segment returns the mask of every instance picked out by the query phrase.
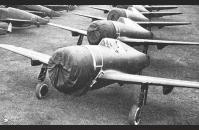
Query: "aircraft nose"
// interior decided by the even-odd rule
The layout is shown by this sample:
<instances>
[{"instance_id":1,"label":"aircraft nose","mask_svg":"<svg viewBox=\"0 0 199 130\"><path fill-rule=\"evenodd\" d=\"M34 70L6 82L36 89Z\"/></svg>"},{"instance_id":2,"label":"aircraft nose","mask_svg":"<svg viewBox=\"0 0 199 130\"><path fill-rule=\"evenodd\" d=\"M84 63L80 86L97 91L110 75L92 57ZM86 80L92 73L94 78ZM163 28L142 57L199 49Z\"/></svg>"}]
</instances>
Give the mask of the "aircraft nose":
<instances>
[{"instance_id":1,"label":"aircraft nose","mask_svg":"<svg viewBox=\"0 0 199 130\"><path fill-rule=\"evenodd\" d=\"M49 76L49 77L53 86L61 92L67 93L74 89L73 87L76 82L78 78L78 70L77 66L74 65L74 62L73 57L70 52L67 48L60 48L62 49L58 49L52 56L49 61L48 65L49 69L48 68Z\"/></svg>"},{"instance_id":2,"label":"aircraft nose","mask_svg":"<svg viewBox=\"0 0 199 130\"><path fill-rule=\"evenodd\" d=\"M91 54L86 47L82 46L71 46L69 47L61 48L56 51L52 56L49 61L48 66L49 77L53 86L58 90L61 92L68 94L72 94L77 95L85 94L88 90L90 84L95 72L93 65L92 55Z\"/></svg>"}]
</instances>

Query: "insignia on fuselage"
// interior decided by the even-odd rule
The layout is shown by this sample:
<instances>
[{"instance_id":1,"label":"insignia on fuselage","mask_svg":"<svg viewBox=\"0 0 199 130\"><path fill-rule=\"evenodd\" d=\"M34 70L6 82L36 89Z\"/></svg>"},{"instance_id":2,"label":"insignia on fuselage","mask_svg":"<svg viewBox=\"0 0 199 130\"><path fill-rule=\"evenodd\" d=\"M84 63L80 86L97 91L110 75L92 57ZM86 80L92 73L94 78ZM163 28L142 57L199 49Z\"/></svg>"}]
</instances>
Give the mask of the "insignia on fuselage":
<instances>
[{"instance_id":1,"label":"insignia on fuselage","mask_svg":"<svg viewBox=\"0 0 199 130\"><path fill-rule=\"evenodd\" d=\"M124 48L119 40L107 38L103 38L105 39L102 39L100 43L99 44L99 45L107 47L113 50L117 53L122 54L127 52Z\"/></svg>"}]
</instances>

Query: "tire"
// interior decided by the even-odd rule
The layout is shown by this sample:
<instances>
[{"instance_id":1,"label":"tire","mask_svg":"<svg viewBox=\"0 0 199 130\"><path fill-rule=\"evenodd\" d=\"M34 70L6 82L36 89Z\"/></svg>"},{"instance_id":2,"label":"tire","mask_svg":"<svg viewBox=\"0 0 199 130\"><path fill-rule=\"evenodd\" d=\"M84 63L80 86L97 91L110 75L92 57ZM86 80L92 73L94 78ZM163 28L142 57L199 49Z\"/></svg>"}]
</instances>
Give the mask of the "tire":
<instances>
[{"instance_id":1,"label":"tire","mask_svg":"<svg viewBox=\"0 0 199 130\"><path fill-rule=\"evenodd\" d=\"M47 95L48 91L48 85L46 84L38 83L36 86L36 96L38 99L42 99L43 98Z\"/></svg>"},{"instance_id":2,"label":"tire","mask_svg":"<svg viewBox=\"0 0 199 130\"><path fill-rule=\"evenodd\" d=\"M141 109L141 107L140 109L137 105L133 105L129 113L129 115L128 120L130 125L139 125L141 118L140 120Z\"/></svg>"}]
</instances>

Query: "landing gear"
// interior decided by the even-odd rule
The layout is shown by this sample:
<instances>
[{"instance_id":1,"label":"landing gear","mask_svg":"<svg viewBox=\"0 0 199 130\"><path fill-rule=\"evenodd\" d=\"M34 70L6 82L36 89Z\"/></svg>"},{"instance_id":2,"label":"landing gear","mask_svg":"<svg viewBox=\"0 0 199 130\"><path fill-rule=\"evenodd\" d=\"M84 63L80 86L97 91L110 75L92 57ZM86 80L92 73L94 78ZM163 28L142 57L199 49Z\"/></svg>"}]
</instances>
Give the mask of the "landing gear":
<instances>
[{"instance_id":1,"label":"landing gear","mask_svg":"<svg viewBox=\"0 0 199 130\"><path fill-rule=\"evenodd\" d=\"M48 92L48 86L47 85L42 83L38 83L36 86L36 97L39 99L41 99L45 97Z\"/></svg>"},{"instance_id":2,"label":"landing gear","mask_svg":"<svg viewBox=\"0 0 199 130\"><path fill-rule=\"evenodd\" d=\"M77 45L82 45L82 43L84 35L80 35L78 40Z\"/></svg>"},{"instance_id":3,"label":"landing gear","mask_svg":"<svg viewBox=\"0 0 199 130\"><path fill-rule=\"evenodd\" d=\"M141 121L140 117L142 109L143 106L146 105L147 98L148 88L148 84L141 84L141 91L139 96L139 100L137 105L133 105L129 113L129 115L128 120L130 125L139 125L140 121ZM143 53L147 54L148 49L148 45L144 45L143 52ZM139 74L140 76L142 73L142 71L140 71Z\"/></svg>"},{"instance_id":4,"label":"landing gear","mask_svg":"<svg viewBox=\"0 0 199 130\"><path fill-rule=\"evenodd\" d=\"M143 53L147 54L148 52L149 45L148 47L148 45L144 45L143 48Z\"/></svg>"},{"instance_id":5,"label":"landing gear","mask_svg":"<svg viewBox=\"0 0 199 130\"><path fill-rule=\"evenodd\" d=\"M104 9L104 14L106 14L110 11L105 10Z\"/></svg>"},{"instance_id":6,"label":"landing gear","mask_svg":"<svg viewBox=\"0 0 199 130\"><path fill-rule=\"evenodd\" d=\"M40 24L37 24L38 29L40 26Z\"/></svg>"},{"instance_id":7,"label":"landing gear","mask_svg":"<svg viewBox=\"0 0 199 130\"><path fill-rule=\"evenodd\" d=\"M129 113L129 117L128 121L129 119L129 124L132 125L139 125L141 119L140 118L141 110L137 105L133 105Z\"/></svg>"},{"instance_id":8,"label":"landing gear","mask_svg":"<svg viewBox=\"0 0 199 130\"><path fill-rule=\"evenodd\" d=\"M142 84L141 87L141 91L139 97L138 103L137 105L133 105L129 113L128 121L129 119L129 124L134 125L139 125L140 121L141 121L140 116L141 116L142 108L146 103L148 90L148 84Z\"/></svg>"},{"instance_id":9,"label":"landing gear","mask_svg":"<svg viewBox=\"0 0 199 130\"><path fill-rule=\"evenodd\" d=\"M43 98L47 95L48 91L48 85L43 83L46 77L47 69L47 65L45 64L43 64L39 75L38 78L38 84L36 86L36 96L38 99L42 99Z\"/></svg>"}]
</instances>

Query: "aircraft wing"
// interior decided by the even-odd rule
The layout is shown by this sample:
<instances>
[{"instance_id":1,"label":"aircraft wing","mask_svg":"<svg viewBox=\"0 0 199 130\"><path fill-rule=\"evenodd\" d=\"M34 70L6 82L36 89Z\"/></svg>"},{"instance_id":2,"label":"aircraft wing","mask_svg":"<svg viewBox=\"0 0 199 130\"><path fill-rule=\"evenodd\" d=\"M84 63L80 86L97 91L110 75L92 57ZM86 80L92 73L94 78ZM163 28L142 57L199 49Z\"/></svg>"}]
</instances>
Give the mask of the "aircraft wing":
<instances>
[{"instance_id":1,"label":"aircraft wing","mask_svg":"<svg viewBox=\"0 0 199 130\"><path fill-rule=\"evenodd\" d=\"M104 11L104 13L108 13L110 10L111 9L97 7L90 6L90 8L91 8Z\"/></svg>"},{"instance_id":2,"label":"aircraft wing","mask_svg":"<svg viewBox=\"0 0 199 130\"><path fill-rule=\"evenodd\" d=\"M199 45L199 42L191 42L175 41L159 40L143 39L137 39L125 37L119 37L118 39L123 42L129 45L158 45L162 46L173 45Z\"/></svg>"},{"instance_id":3,"label":"aircraft wing","mask_svg":"<svg viewBox=\"0 0 199 130\"><path fill-rule=\"evenodd\" d=\"M73 33L82 35L87 36L87 31L79 29L76 29L71 27L60 25L53 23L48 23L48 25L49 25L63 29L70 31Z\"/></svg>"},{"instance_id":4,"label":"aircraft wing","mask_svg":"<svg viewBox=\"0 0 199 130\"><path fill-rule=\"evenodd\" d=\"M174 6L168 5L169 6L163 5L165 6L157 5L159 6L155 5L157 6L151 6L145 5L147 6L143 6L147 9L152 10L159 10L172 9L178 8L178 6Z\"/></svg>"},{"instance_id":5,"label":"aircraft wing","mask_svg":"<svg viewBox=\"0 0 199 130\"><path fill-rule=\"evenodd\" d=\"M30 49L26 49L21 47L17 47L13 45L4 44L0 44L0 48L2 48L13 52L26 57L30 59L37 60L38 60L43 63L46 64L48 64L48 62L51 56L49 56L49 55L34 51Z\"/></svg>"},{"instance_id":6,"label":"aircraft wing","mask_svg":"<svg viewBox=\"0 0 199 130\"><path fill-rule=\"evenodd\" d=\"M177 12L140 12L147 17L160 17L174 15L178 15L183 13Z\"/></svg>"},{"instance_id":7,"label":"aircraft wing","mask_svg":"<svg viewBox=\"0 0 199 130\"><path fill-rule=\"evenodd\" d=\"M91 21L100 20L106 20L106 18L95 16L90 15L86 14L77 13L73 13L73 14L85 17L90 18L93 20Z\"/></svg>"},{"instance_id":8,"label":"aircraft wing","mask_svg":"<svg viewBox=\"0 0 199 130\"><path fill-rule=\"evenodd\" d=\"M103 74L98 78L101 79L106 80L110 80L118 82L126 83L131 84L131 83L138 84L144 84L160 86L168 86L177 87L188 88L192 88L199 89L199 82L190 81L180 80L164 78L155 77L139 75L129 74L113 70L107 70L103 72Z\"/></svg>"},{"instance_id":9,"label":"aircraft wing","mask_svg":"<svg viewBox=\"0 0 199 130\"><path fill-rule=\"evenodd\" d=\"M140 21L142 22L137 22L138 24L144 27L151 27L156 26L160 27L169 26L184 25L192 24L189 22L156 22L152 21L148 22L144 22Z\"/></svg>"}]
</instances>

